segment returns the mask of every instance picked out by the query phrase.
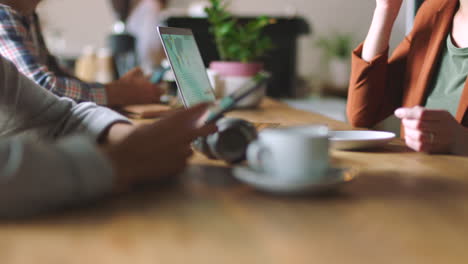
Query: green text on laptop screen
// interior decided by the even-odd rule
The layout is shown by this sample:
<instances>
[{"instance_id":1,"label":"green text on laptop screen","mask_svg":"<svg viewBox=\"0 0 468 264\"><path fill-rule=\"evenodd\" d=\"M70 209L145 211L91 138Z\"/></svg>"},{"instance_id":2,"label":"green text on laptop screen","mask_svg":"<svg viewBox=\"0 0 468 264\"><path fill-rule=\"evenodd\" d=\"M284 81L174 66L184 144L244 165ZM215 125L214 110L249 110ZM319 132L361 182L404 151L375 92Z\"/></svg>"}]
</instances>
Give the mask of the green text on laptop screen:
<instances>
[{"instance_id":1,"label":"green text on laptop screen","mask_svg":"<svg viewBox=\"0 0 468 264\"><path fill-rule=\"evenodd\" d=\"M209 81L208 76L194 37L189 35L176 35L162 34L162 38L166 47L167 54L171 62L172 67L177 79L179 88L182 92L186 106L189 107L204 102L212 102L216 100Z\"/></svg>"}]
</instances>

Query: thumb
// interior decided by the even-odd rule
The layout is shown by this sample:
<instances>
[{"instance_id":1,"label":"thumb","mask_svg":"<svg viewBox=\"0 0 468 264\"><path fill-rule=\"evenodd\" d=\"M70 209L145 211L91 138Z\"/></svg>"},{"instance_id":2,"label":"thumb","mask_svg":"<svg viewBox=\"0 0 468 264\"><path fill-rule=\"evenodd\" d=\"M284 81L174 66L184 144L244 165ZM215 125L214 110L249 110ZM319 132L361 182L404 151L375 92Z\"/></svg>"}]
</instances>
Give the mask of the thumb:
<instances>
[{"instance_id":1,"label":"thumb","mask_svg":"<svg viewBox=\"0 0 468 264\"><path fill-rule=\"evenodd\" d=\"M421 119L424 113L424 108L417 106L416 107L410 108L400 108L398 109L394 112L395 116L401 119Z\"/></svg>"}]
</instances>

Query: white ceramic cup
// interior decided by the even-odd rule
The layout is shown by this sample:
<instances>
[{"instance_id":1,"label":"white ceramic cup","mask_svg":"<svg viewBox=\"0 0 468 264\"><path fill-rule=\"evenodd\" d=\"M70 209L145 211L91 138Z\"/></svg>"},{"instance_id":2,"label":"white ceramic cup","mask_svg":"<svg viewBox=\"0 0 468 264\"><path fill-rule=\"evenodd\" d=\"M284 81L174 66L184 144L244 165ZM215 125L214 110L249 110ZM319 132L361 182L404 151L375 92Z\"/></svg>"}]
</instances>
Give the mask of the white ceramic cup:
<instances>
[{"instance_id":1,"label":"white ceramic cup","mask_svg":"<svg viewBox=\"0 0 468 264\"><path fill-rule=\"evenodd\" d=\"M223 84L223 88L224 96L230 95L238 90L246 84L252 81L252 76L246 77L226 76L228 77L222 77ZM241 100L236 104L236 108L249 108L256 107L260 104L261 100L265 97L267 85L265 83L264 85Z\"/></svg>"},{"instance_id":2,"label":"white ceramic cup","mask_svg":"<svg viewBox=\"0 0 468 264\"><path fill-rule=\"evenodd\" d=\"M222 98L224 94L224 91L220 77L220 76L217 72L210 69L207 69L207 72L210 83L213 90L215 94L216 98Z\"/></svg>"},{"instance_id":3,"label":"white ceramic cup","mask_svg":"<svg viewBox=\"0 0 468 264\"><path fill-rule=\"evenodd\" d=\"M261 132L258 139L249 145L247 152L247 159L249 164L252 168L263 172L272 177L280 178L285 181L300 180L319 179L326 175L329 165L329 130L327 126L321 125L306 126L278 129L267 129Z\"/></svg>"}]
</instances>

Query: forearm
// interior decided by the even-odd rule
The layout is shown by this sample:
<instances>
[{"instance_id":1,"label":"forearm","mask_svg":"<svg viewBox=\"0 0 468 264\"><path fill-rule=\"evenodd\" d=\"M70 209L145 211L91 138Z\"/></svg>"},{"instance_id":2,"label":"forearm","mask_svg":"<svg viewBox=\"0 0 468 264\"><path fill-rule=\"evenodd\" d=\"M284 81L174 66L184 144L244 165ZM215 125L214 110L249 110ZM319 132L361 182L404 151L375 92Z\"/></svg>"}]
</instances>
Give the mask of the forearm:
<instances>
[{"instance_id":1,"label":"forearm","mask_svg":"<svg viewBox=\"0 0 468 264\"><path fill-rule=\"evenodd\" d=\"M83 103L79 104L75 104L68 110L69 114L64 114L60 122L55 125L51 129L55 136L65 136L78 133L84 133L90 136L97 141L99 138L103 143L104 141L115 142L116 137L121 139L121 131L125 130L131 131L133 127L132 123L126 118L112 110L105 107L98 106L93 103ZM123 127L126 129L121 129Z\"/></svg>"},{"instance_id":2,"label":"forearm","mask_svg":"<svg viewBox=\"0 0 468 264\"><path fill-rule=\"evenodd\" d=\"M114 183L112 165L95 147L93 142L86 138L80 137L72 137L52 145L37 144L26 140L16 139L0 141L0 217L20 217L43 212L91 200L111 192Z\"/></svg>"},{"instance_id":3,"label":"forearm","mask_svg":"<svg viewBox=\"0 0 468 264\"><path fill-rule=\"evenodd\" d=\"M394 23L398 13L391 12L385 7L377 7L374 12L374 14L370 29L364 43L362 54L362 59L368 62L385 51L389 45L390 38Z\"/></svg>"},{"instance_id":4,"label":"forearm","mask_svg":"<svg viewBox=\"0 0 468 264\"><path fill-rule=\"evenodd\" d=\"M108 105L108 98L106 89L104 85L99 83L87 83L76 78L72 77L72 78L65 76L59 76L54 72L43 72L38 74L34 77L32 77L38 84L44 88L61 97L67 97L72 99L78 102L93 102L100 105ZM42 74L42 77L37 75Z\"/></svg>"},{"instance_id":5,"label":"forearm","mask_svg":"<svg viewBox=\"0 0 468 264\"><path fill-rule=\"evenodd\" d=\"M396 48L390 59L388 55L388 47L392 29L401 7L402 0L378 0L370 29L365 42L354 51L352 55L352 72L350 81L347 112L349 120L354 126L365 127L371 127L392 114L395 109L401 104L401 99L405 74L407 56L411 48L411 36L406 37Z\"/></svg>"},{"instance_id":6,"label":"forearm","mask_svg":"<svg viewBox=\"0 0 468 264\"><path fill-rule=\"evenodd\" d=\"M362 57L362 53L363 45L360 45L357 49L353 51L352 58L352 73L350 79L347 106L347 114L349 122L356 127L372 127L389 115L388 111L382 110L390 108L389 104L393 105L393 100L390 100L392 96L388 96L388 91L397 91L397 89L388 89L389 85L388 71L389 67L387 51L367 62ZM394 80L401 77L393 75Z\"/></svg>"}]
</instances>

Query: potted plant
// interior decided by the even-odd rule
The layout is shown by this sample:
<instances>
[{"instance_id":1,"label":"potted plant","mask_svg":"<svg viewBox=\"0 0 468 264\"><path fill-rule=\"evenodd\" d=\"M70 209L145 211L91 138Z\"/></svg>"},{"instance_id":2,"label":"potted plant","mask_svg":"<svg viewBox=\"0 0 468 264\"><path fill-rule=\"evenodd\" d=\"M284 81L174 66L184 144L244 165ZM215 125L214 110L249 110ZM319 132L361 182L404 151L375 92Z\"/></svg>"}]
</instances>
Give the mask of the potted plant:
<instances>
[{"instance_id":1,"label":"potted plant","mask_svg":"<svg viewBox=\"0 0 468 264\"><path fill-rule=\"evenodd\" d=\"M210 25L210 30L214 37L215 43L221 60L210 63L210 70L215 72L224 80L223 91L224 94L229 94L239 87L263 69L263 64L261 60L273 47L271 39L263 34L264 28L273 22L270 18L263 16L257 18L245 24L241 24L228 10L228 2L225 0L210 0L210 6L205 9ZM258 105L265 92L266 88L240 102L239 106L244 107L250 107Z\"/></svg>"},{"instance_id":2,"label":"potted plant","mask_svg":"<svg viewBox=\"0 0 468 264\"><path fill-rule=\"evenodd\" d=\"M328 37L324 37L320 38L317 42L317 46L322 49L324 55L328 66L329 82L335 89L346 90L348 86L350 74L350 58L353 47L353 41L351 35L344 33L335 33Z\"/></svg>"}]
</instances>

